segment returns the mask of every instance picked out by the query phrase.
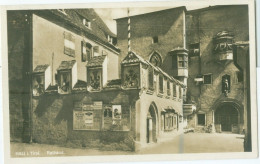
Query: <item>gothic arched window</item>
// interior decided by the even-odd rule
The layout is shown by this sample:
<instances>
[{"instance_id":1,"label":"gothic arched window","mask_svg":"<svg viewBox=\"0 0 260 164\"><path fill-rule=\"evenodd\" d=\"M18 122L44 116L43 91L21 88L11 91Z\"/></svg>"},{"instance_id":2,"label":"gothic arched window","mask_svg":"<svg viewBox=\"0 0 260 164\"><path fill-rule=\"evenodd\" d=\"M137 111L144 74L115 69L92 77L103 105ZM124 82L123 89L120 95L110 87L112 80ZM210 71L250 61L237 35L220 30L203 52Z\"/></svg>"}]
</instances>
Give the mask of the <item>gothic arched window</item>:
<instances>
[{"instance_id":1,"label":"gothic arched window","mask_svg":"<svg viewBox=\"0 0 260 164\"><path fill-rule=\"evenodd\" d=\"M162 63L162 60L160 55L156 52L155 52L151 55L150 59L150 62L155 66L159 66L160 67Z\"/></svg>"}]
</instances>

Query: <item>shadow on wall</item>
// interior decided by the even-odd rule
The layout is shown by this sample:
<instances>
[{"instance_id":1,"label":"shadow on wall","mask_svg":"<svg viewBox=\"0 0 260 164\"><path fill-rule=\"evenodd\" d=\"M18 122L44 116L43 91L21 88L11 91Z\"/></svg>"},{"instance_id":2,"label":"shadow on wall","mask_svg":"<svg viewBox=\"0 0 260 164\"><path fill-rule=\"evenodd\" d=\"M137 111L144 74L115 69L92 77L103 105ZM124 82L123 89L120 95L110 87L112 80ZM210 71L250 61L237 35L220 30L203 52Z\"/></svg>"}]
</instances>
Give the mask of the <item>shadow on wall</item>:
<instances>
[{"instance_id":1,"label":"shadow on wall","mask_svg":"<svg viewBox=\"0 0 260 164\"><path fill-rule=\"evenodd\" d=\"M35 111L35 113L37 117L41 117L47 112L48 108L52 105L55 100L54 96L49 96L41 95L43 96L39 97L39 101Z\"/></svg>"},{"instance_id":2,"label":"shadow on wall","mask_svg":"<svg viewBox=\"0 0 260 164\"><path fill-rule=\"evenodd\" d=\"M63 99L62 107L58 114L57 115L54 121L54 123L55 125L61 123L61 121L65 120L66 121L67 121L71 119L72 119L73 114L72 110L73 112L73 104L72 97L70 96L65 96Z\"/></svg>"}]
</instances>

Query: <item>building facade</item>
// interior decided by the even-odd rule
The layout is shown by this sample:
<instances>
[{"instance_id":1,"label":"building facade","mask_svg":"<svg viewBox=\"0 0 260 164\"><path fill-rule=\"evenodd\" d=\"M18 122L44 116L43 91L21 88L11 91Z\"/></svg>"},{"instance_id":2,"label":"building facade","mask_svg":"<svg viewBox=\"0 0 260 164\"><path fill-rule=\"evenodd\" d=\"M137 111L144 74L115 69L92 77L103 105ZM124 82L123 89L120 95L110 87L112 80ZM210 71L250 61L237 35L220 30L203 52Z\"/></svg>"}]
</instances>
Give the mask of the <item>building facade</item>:
<instances>
[{"instance_id":1,"label":"building facade","mask_svg":"<svg viewBox=\"0 0 260 164\"><path fill-rule=\"evenodd\" d=\"M248 7L245 5L231 6L216 6L200 9L188 11L183 7L159 11L135 16L131 16L131 46L146 59L155 63L166 72L187 85L187 90L184 90L184 101L183 108L184 118L187 118L187 126L199 131L218 132L229 131L235 133L244 133L247 128L247 112L248 108L247 103L247 97L248 87L247 85L248 75L245 71L246 59L241 66L241 56L247 56L250 54L245 50L243 55L238 56L238 45L242 44L247 49L249 45ZM124 53L127 49L127 18L116 19L118 32L118 44ZM120 52L120 57L125 54Z\"/></svg>"},{"instance_id":2,"label":"building facade","mask_svg":"<svg viewBox=\"0 0 260 164\"><path fill-rule=\"evenodd\" d=\"M102 148L110 145L110 149L137 150L152 143L160 142L167 136L173 136L183 132L183 129L192 128L196 131L245 133L250 137L250 115L248 72L249 51L248 6L216 6L191 11L187 11L185 7L181 7L117 19L117 36L112 33L93 9L88 9L16 11L8 11L8 38L10 129L11 141L20 140L27 142L32 142L82 147L95 147ZM244 143L250 145L250 140Z\"/></svg>"},{"instance_id":3,"label":"building facade","mask_svg":"<svg viewBox=\"0 0 260 164\"><path fill-rule=\"evenodd\" d=\"M246 82L248 79L244 70L245 70L238 61L239 59L236 42L249 42L248 7L246 6L217 6L187 12L186 19L186 24L187 44L189 51L189 70L188 89L189 101L197 103L197 113L190 116L189 119L189 125L199 129L205 126L212 126L217 132L228 131L235 133L242 133L246 128L246 108L247 110L246 103L247 96L243 93L246 93ZM248 56L247 52L243 55Z\"/></svg>"},{"instance_id":4,"label":"building facade","mask_svg":"<svg viewBox=\"0 0 260 164\"><path fill-rule=\"evenodd\" d=\"M93 9L86 9L78 10L46 10L24 11L8 11L9 64L10 122L11 141L22 138L24 142L32 142L84 147L99 147L103 144L108 145L117 145L117 149L136 150L150 143L155 143L161 140L165 135L181 133L184 125L182 108L183 100L183 90L187 88L184 83L168 74L155 64L144 59L135 52L128 52L119 63L119 50L116 46L117 38L106 26Z\"/></svg>"}]
</instances>

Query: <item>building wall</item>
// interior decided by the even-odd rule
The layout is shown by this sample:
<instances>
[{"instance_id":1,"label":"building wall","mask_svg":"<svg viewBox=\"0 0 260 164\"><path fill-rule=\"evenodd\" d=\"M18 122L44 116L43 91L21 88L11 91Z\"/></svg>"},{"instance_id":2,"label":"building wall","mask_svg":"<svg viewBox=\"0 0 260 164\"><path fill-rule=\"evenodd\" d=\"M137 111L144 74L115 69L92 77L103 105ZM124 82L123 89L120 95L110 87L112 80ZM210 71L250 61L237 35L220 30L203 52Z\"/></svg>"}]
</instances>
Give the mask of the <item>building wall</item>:
<instances>
[{"instance_id":1,"label":"building wall","mask_svg":"<svg viewBox=\"0 0 260 164\"><path fill-rule=\"evenodd\" d=\"M192 11L187 13L186 18L187 41L187 45L195 43L200 43L200 57L189 57L189 68L188 91L190 95L192 100L197 103L197 109L205 111L207 114L207 124L212 123L212 116L211 111L213 107L215 102L220 99L225 99L225 98L221 91L221 79L224 74L229 74L231 77L231 92L228 97L244 103L244 97L243 93L244 88L243 83L236 83L236 71L239 71L238 67L236 67L233 61L229 62L222 62L218 61L216 54L213 53L213 38L218 32L223 31L231 31L234 35L234 41L249 41L248 16L248 10L247 6L222 6L220 7L211 8L204 10ZM208 85L196 85L194 79L197 75L202 74L207 74L212 72L213 83Z\"/></svg>"},{"instance_id":2,"label":"building wall","mask_svg":"<svg viewBox=\"0 0 260 164\"><path fill-rule=\"evenodd\" d=\"M131 50L142 56L145 60L149 60L150 55L156 50L161 56L163 61L163 65L162 67L165 71L171 75L172 65L172 57L168 54L171 49L178 47L184 47L184 36L183 38L184 30L184 8L178 8L176 9L171 9L163 11L152 13L134 16L130 17L131 21L130 25L131 27ZM118 48L119 46L121 51L120 54L120 61L122 61L127 54L128 48L128 43L127 39L128 33L128 18L123 18L121 19L117 19L117 24ZM158 36L159 43L153 43L153 37Z\"/></svg>"},{"instance_id":3,"label":"building wall","mask_svg":"<svg viewBox=\"0 0 260 164\"><path fill-rule=\"evenodd\" d=\"M168 108L170 106L172 107L181 114L182 114L182 101L174 101L171 99L161 98L155 95L143 94L142 94L140 98L140 103L138 103L137 108L137 113L139 113L139 115L136 120L138 121L137 124L138 125L137 136L140 136L140 138L137 138L137 142L138 140L141 144L145 144L146 143L147 123L146 124L147 119L147 115L150 107L152 103L154 103L157 109L157 118L158 138L157 136L158 142L161 138L159 137L162 136L164 132L162 128L161 127L161 121L162 123L161 117L162 119L161 114L163 110ZM178 125L180 126L179 131L183 130L182 129L181 126L183 125ZM173 131L173 133L177 133L177 131Z\"/></svg>"},{"instance_id":4,"label":"building wall","mask_svg":"<svg viewBox=\"0 0 260 164\"><path fill-rule=\"evenodd\" d=\"M133 144L135 124L135 110L134 106L139 94L137 90L133 91L120 91L108 91L92 93L78 93L66 95L46 94L40 97L35 97L33 100L33 140L38 143L65 145L73 147L92 147L102 148L101 144L118 144L116 148L110 146L111 150L117 149L126 150L132 150L131 144ZM73 130L73 110L75 110L75 102L85 103L93 105L94 101L102 101L103 105L100 115L101 119L97 119L94 114L94 122L103 123L103 110L106 105L122 105L122 124L128 125L128 130L106 130L102 129L92 130Z\"/></svg>"},{"instance_id":5,"label":"building wall","mask_svg":"<svg viewBox=\"0 0 260 164\"><path fill-rule=\"evenodd\" d=\"M85 40L84 41L89 43L93 46L99 46L100 56L102 53L102 51L106 51L108 54L108 80L114 79L118 79L118 69L117 65L118 61L118 57L115 53L85 37L74 33L45 19L38 16L34 14L33 17L33 69L38 65L48 64L52 67L52 54L54 54L53 61L53 78L55 78L55 73L61 62L62 61L76 60L77 62L78 79L81 80L86 81L86 66L87 62L82 62L81 59L82 50L81 49L81 41ZM71 33L75 38L75 57L67 56L69 55L64 54L64 31Z\"/></svg>"},{"instance_id":6,"label":"building wall","mask_svg":"<svg viewBox=\"0 0 260 164\"><path fill-rule=\"evenodd\" d=\"M8 69L9 91L9 99L10 133L10 137L11 141L22 141L20 140L26 141L24 136L28 136L29 134L28 125L29 127L28 119L29 97L29 90L30 78L26 72L30 73L30 44L31 30L29 20L30 22L30 15L24 11L7 11L7 23L8 27L7 31L8 41Z\"/></svg>"}]
</instances>

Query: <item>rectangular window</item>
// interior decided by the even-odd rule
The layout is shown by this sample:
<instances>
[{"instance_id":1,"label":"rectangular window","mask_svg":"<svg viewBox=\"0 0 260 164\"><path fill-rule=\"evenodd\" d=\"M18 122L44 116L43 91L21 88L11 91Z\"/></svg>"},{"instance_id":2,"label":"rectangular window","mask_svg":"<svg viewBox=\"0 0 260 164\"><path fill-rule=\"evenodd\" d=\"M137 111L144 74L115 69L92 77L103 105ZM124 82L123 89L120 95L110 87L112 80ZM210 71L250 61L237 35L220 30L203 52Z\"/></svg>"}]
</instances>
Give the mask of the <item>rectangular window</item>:
<instances>
[{"instance_id":1,"label":"rectangular window","mask_svg":"<svg viewBox=\"0 0 260 164\"><path fill-rule=\"evenodd\" d=\"M167 81L167 95L170 96L171 94L170 87L170 83L171 82Z\"/></svg>"},{"instance_id":2,"label":"rectangular window","mask_svg":"<svg viewBox=\"0 0 260 164\"><path fill-rule=\"evenodd\" d=\"M200 56L200 44L198 43L194 43L196 44L190 44L189 47L189 56L191 57Z\"/></svg>"},{"instance_id":3,"label":"rectangular window","mask_svg":"<svg viewBox=\"0 0 260 164\"><path fill-rule=\"evenodd\" d=\"M148 74L148 89L153 91L154 89L154 77L153 68L150 67L148 71L149 71Z\"/></svg>"},{"instance_id":4,"label":"rectangular window","mask_svg":"<svg viewBox=\"0 0 260 164\"><path fill-rule=\"evenodd\" d=\"M161 75L159 75L159 92L162 93L163 93L163 76Z\"/></svg>"},{"instance_id":5,"label":"rectangular window","mask_svg":"<svg viewBox=\"0 0 260 164\"><path fill-rule=\"evenodd\" d=\"M205 126L205 114L197 114L198 124L198 125Z\"/></svg>"},{"instance_id":6,"label":"rectangular window","mask_svg":"<svg viewBox=\"0 0 260 164\"><path fill-rule=\"evenodd\" d=\"M81 42L82 52L82 62L86 62L87 60L87 50L86 45L84 41Z\"/></svg>"},{"instance_id":7,"label":"rectangular window","mask_svg":"<svg viewBox=\"0 0 260 164\"><path fill-rule=\"evenodd\" d=\"M204 84L212 84L212 74L207 74L209 75L203 75L203 80Z\"/></svg>"},{"instance_id":8,"label":"rectangular window","mask_svg":"<svg viewBox=\"0 0 260 164\"><path fill-rule=\"evenodd\" d=\"M176 87L176 86L173 82L173 97L176 97L177 96Z\"/></svg>"},{"instance_id":9,"label":"rectangular window","mask_svg":"<svg viewBox=\"0 0 260 164\"><path fill-rule=\"evenodd\" d=\"M154 36L153 39L153 43L158 43L159 39L158 41L158 36Z\"/></svg>"},{"instance_id":10,"label":"rectangular window","mask_svg":"<svg viewBox=\"0 0 260 164\"><path fill-rule=\"evenodd\" d=\"M179 85L179 99L182 99L183 94L182 89L181 85L180 87Z\"/></svg>"},{"instance_id":11,"label":"rectangular window","mask_svg":"<svg viewBox=\"0 0 260 164\"><path fill-rule=\"evenodd\" d=\"M243 73L244 72L238 71L236 73L237 78L237 82L243 82Z\"/></svg>"},{"instance_id":12,"label":"rectangular window","mask_svg":"<svg viewBox=\"0 0 260 164\"><path fill-rule=\"evenodd\" d=\"M188 66L188 57L185 55L180 55L182 56L178 56L178 68L187 68Z\"/></svg>"}]
</instances>

